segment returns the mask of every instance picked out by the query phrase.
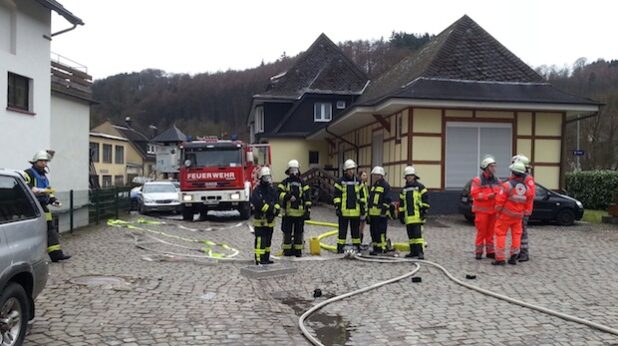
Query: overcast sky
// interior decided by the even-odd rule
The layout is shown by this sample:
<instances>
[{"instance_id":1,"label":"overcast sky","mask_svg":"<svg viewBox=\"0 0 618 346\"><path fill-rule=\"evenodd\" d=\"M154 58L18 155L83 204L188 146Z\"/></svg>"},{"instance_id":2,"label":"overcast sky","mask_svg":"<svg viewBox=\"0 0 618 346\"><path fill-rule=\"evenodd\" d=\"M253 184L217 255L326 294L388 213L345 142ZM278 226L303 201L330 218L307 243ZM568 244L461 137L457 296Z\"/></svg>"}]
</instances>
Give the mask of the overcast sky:
<instances>
[{"instance_id":1,"label":"overcast sky","mask_svg":"<svg viewBox=\"0 0 618 346\"><path fill-rule=\"evenodd\" d=\"M268 62L276 60L285 51L287 55L292 56L304 50L323 32L335 42L348 40L388 38L393 30L411 33L424 33L437 34L465 14L469 16L524 61L534 67L541 65L569 65L582 56L589 60L606 59L618 59L617 24L618 2L597 0L579 1L543 1L533 0L499 1L459 0L439 1L385 0L375 1L313 0L309 1L241 0L208 1L188 0L59 0L65 7L83 20L86 24L70 32L54 37L51 50L85 65L96 79L119 73L154 68L176 73L195 73L256 67L263 61ZM53 30L58 31L70 25L65 20L53 14Z\"/></svg>"}]
</instances>

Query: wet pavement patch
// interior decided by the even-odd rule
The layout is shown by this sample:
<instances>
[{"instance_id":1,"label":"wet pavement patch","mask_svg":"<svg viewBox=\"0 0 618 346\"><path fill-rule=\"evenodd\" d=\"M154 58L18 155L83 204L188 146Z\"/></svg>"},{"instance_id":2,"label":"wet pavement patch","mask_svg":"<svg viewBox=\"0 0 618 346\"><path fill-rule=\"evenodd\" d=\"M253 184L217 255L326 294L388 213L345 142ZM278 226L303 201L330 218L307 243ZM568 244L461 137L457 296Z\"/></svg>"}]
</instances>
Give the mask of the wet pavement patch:
<instances>
[{"instance_id":1,"label":"wet pavement patch","mask_svg":"<svg viewBox=\"0 0 618 346\"><path fill-rule=\"evenodd\" d=\"M351 333L355 329L339 315L333 315L324 313L318 310L311 315L305 322L306 327L315 332L315 336L325 345L344 345L351 339ZM288 295L287 292L273 292L271 296L293 309L297 317L313 306L312 301ZM330 297L324 294L319 300L321 301Z\"/></svg>"}]
</instances>

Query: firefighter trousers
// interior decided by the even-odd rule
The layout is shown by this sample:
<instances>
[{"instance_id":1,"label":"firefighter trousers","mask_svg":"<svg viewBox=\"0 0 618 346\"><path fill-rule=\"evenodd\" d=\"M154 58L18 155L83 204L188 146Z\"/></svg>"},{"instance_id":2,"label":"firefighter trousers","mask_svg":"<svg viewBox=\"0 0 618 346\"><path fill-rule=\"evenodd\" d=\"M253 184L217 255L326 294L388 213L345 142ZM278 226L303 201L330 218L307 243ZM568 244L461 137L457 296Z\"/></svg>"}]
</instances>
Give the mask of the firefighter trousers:
<instances>
[{"instance_id":1,"label":"firefighter trousers","mask_svg":"<svg viewBox=\"0 0 618 346\"><path fill-rule=\"evenodd\" d=\"M378 216L370 216L370 233L371 233L373 252L385 252L386 248L387 217Z\"/></svg>"},{"instance_id":2,"label":"firefighter trousers","mask_svg":"<svg viewBox=\"0 0 618 346\"><path fill-rule=\"evenodd\" d=\"M290 256L294 255L299 256L302 254L303 246L304 217L298 217L284 216L282 219L283 243L282 247L284 256Z\"/></svg>"},{"instance_id":3,"label":"firefighter trousers","mask_svg":"<svg viewBox=\"0 0 618 346\"><path fill-rule=\"evenodd\" d=\"M59 243L59 238L58 233L53 221L51 212L44 206L44 210L47 221L47 249L48 255L53 262L57 261L64 258L63 252Z\"/></svg>"},{"instance_id":4,"label":"firefighter trousers","mask_svg":"<svg viewBox=\"0 0 618 346\"><path fill-rule=\"evenodd\" d=\"M528 222L529 218L528 217L524 217L522 221L522 231L521 240L520 257L524 257L527 258L529 254L528 249L529 251L529 247L528 232L527 233L528 226Z\"/></svg>"},{"instance_id":5,"label":"firefighter trousers","mask_svg":"<svg viewBox=\"0 0 618 346\"><path fill-rule=\"evenodd\" d=\"M265 264L269 263L270 257L270 249L273 231L273 227L257 227L257 225L254 229L255 240L254 244L255 254L255 260L256 264Z\"/></svg>"},{"instance_id":6,"label":"firefighter trousers","mask_svg":"<svg viewBox=\"0 0 618 346\"><path fill-rule=\"evenodd\" d=\"M475 245L475 254L483 254L484 250L486 254L495 254L494 241L494 232L496 220L496 214L490 214L486 213L476 212L475 215L476 236Z\"/></svg>"},{"instance_id":7,"label":"firefighter trousers","mask_svg":"<svg viewBox=\"0 0 618 346\"><path fill-rule=\"evenodd\" d=\"M352 241L352 244L357 247L360 247L361 242L360 235L360 217L347 217L341 216L338 221L339 225L339 231L338 235L337 248L338 252L343 251L343 247L345 244L347 236L347 230L349 224Z\"/></svg>"},{"instance_id":8,"label":"firefighter trousers","mask_svg":"<svg viewBox=\"0 0 618 346\"><path fill-rule=\"evenodd\" d=\"M412 223L406 225L407 234L409 240L410 252L413 256L417 256L424 253L424 249L423 251L424 240L422 235L422 231L423 225L420 223Z\"/></svg>"},{"instance_id":9,"label":"firefighter trousers","mask_svg":"<svg viewBox=\"0 0 618 346\"><path fill-rule=\"evenodd\" d=\"M509 229L511 230L511 241L510 256L517 255L519 254L522 234L522 217L511 217L501 214L496 221L495 232L496 258L497 261L504 260L506 259L506 236Z\"/></svg>"}]
</instances>

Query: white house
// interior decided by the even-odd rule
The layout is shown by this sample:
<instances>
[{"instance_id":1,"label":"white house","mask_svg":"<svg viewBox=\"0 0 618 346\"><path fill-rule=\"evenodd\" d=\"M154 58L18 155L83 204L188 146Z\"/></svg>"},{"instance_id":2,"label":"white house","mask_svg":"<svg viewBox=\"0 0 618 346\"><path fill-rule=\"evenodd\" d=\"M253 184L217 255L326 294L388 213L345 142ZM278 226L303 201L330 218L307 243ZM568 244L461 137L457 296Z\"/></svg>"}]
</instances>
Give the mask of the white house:
<instances>
[{"instance_id":1,"label":"white house","mask_svg":"<svg viewBox=\"0 0 618 346\"><path fill-rule=\"evenodd\" d=\"M52 38L85 23L54 0L0 0L0 168L23 169L28 167L28 161L34 153L42 149L50 149L56 152L54 159L50 165L52 186L59 192L66 191L66 198L60 194L61 202L68 206L68 190L88 190L88 158L86 150L82 150L88 144L90 98L86 91L81 99L66 94L76 87L65 85L52 92L52 74L50 60L50 45ZM66 19L73 27L55 33L51 33L51 21L52 11ZM57 74L57 80L75 83L72 73L67 75ZM77 221L76 226L84 223ZM60 216L63 224L64 216Z\"/></svg>"}]
</instances>

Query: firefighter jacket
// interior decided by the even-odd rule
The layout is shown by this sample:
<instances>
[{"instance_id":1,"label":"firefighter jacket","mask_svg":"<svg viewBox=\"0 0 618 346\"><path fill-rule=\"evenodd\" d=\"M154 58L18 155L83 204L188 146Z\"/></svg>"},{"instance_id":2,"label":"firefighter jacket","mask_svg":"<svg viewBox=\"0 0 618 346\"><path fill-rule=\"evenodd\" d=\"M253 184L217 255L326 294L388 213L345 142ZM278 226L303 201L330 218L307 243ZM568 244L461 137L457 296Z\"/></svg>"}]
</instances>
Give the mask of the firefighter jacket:
<instances>
[{"instance_id":1,"label":"firefighter jacket","mask_svg":"<svg viewBox=\"0 0 618 346\"><path fill-rule=\"evenodd\" d=\"M501 181L493 175L489 175L484 172L479 176L474 178L471 183L470 194L473 201L472 208L472 212L477 213L477 212L491 214L495 214L495 198L501 189Z\"/></svg>"},{"instance_id":2,"label":"firefighter jacket","mask_svg":"<svg viewBox=\"0 0 618 346\"><path fill-rule=\"evenodd\" d=\"M390 185L383 179L379 179L370 187L369 191L368 206L368 210L369 216L374 216L385 217L389 216L390 212L390 207L391 199L389 195L390 191Z\"/></svg>"},{"instance_id":3,"label":"firefighter jacket","mask_svg":"<svg viewBox=\"0 0 618 346\"><path fill-rule=\"evenodd\" d=\"M427 211L430 207L428 199L428 191L423 184L417 181L411 183L407 183L400 195L399 208L400 218L404 224L424 224Z\"/></svg>"},{"instance_id":4,"label":"firefighter jacket","mask_svg":"<svg viewBox=\"0 0 618 346\"><path fill-rule=\"evenodd\" d=\"M36 187L40 189L51 189L49 181L44 172L42 172L33 166L24 171L25 175L24 176L25 181L30 188ZM57 200L53 194L37 194L36 197L40 204L45 209L47 205L54 203Z\"/></svg>"},{"instance_id":5,"label":"firefighter jacket","mask_svg":"<svg viewBox=\"0 0 618 346\"><path fill-rule=\"evenodd\" d=\"M280 206L278 202L278 196L277 191L273 185L261 182L258 185L253 191L251 195L251 203L254 209L254 220L253 225L256 227L274 227L275 223L274 221L280 210Z\"/></svg>"},{"instance_id":6,"label":"firefighter jacket","mask_svg":"<svg viewBox=\"0 0 618 346\"><path fill-rule=\"evenodd\" d=\"M283 207L285 215L292 217L300 217L304 216L306 210L311 207L312 202L311 201L310 188L299 176L290 176L283 180L278 186L279 202ZM292 196L296 200L291 201Z\"/></svg>"},{"instance_id":7,"label":"firefighter jacket","mask_svg":"<svg viewBox=\"0 0 618 346\"><path fill-rule=\"evenodd\" d=\"M529 174L527 174L525 179L524 181L526 185L531 192L532 197L528 202L527 206L526 207L525 216L529 216L532 214L534 203L534 197L536 192L536 188L534 178Z\"/></svg>"},{"instance_id":8,"label":"firefighter jacket","mask_svg":"<svg viewBox=\"0 0 618 346\"><path fill-rule=\"evenodd\" d=\"M495 208L497 212L508 217L515 218L523 218L528 207L530 200L534 198L531 191L525 182L525 177L517 177L513 176L501 185L501 189L496 198L496 203Z\"/></svg>"},{"instance_id":9,"label":"firefighter jacket","mask_svg":"<svg viewBox=\"0 0 618 346\"><path fill-rule=\"evenodd\" d=\"M348 179L345 175L336 181L333 202L340 216L347 217L358 217L366 215L366 195L361 183L354 178Z\"/></svg>"}]
</instances>

